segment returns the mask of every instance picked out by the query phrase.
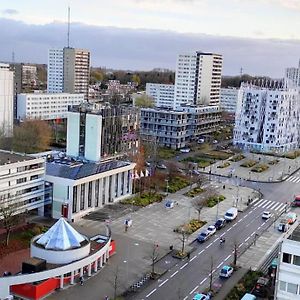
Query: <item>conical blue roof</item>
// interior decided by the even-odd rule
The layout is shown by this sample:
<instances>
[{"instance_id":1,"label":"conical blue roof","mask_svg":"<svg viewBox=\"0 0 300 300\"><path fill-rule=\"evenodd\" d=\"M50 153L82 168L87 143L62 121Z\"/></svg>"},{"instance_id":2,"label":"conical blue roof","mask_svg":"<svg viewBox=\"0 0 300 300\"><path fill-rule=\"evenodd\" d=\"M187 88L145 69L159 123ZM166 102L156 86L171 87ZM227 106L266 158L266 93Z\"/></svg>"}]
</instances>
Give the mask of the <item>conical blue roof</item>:
<instances>
[{"instance_id":1,"label":"conical blue roof","mask_svg":"<svg viewBox=\"0 0 300 300\"><path fill-rule=\"evenodd\" d=\"M66 250L80 247L80 243L86 239L72 227L64 218L60 218L53 226L36 241L37 244L44 245L45 249L54 250Z\"/></svg>"}]
</instances>

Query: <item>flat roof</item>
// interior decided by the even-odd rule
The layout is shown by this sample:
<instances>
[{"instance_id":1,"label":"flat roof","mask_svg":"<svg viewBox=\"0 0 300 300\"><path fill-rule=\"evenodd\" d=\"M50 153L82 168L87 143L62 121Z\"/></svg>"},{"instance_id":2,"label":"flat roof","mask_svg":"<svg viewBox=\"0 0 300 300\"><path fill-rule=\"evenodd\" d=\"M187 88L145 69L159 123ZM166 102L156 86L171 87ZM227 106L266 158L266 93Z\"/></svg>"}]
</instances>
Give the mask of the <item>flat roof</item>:
<instances>
[{"instance_id":1,"label":"flat roof","mask_svg":"<svg viewBox=\"0 0 300 300\"><path fill-rule=\"evenodd\" d=\"M288 239L293 240L299 242L300 242L300 225L298 225L291 234L288 238Z\"/></svg>"},{"instance_id":2,"label":"flat roof","mask_svg":"<svg viewBox=\"0 0 300 300\"><path fill-rule=\"evenodd\" d=\"M24 155L16 153L5 151L0 149L0 165L2 165L6 164L19 162L27 160L33 160L37 158L33 157L24 154Z\"/></svg>"},{"instance_id":3,"label":"flat roof","mask_svg":"<svg viewBox=\"0 0 300 300\"><path fill-rule=\"evenodd\" d=\"M112 170L127 166L128 166L132 163L116 160L111 161L96 163L89 162L87 163L76 163L72 165L68 164L64 164L60 161L61 162L54 162L56 161L46 163L46 175L65 178L69 179L76 180L97 174L106 172Z\"/></svg>"}]
</instances>

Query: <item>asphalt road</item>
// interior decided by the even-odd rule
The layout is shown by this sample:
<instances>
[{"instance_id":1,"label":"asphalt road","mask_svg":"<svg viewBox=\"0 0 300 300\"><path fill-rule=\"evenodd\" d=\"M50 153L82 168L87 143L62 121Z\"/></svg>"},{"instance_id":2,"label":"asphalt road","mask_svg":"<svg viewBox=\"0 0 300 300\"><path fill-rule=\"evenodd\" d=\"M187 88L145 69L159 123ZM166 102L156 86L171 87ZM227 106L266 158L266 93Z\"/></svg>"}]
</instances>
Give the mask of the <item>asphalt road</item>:
<instances>
[{"instance_id":1,"label":"asphalt road","mask_svg":"<svg viewBox=\"0 0 300 300\"><path fill-rule=\"evenodd\" d=\"M300 171L292 176L294 177L280 183L258 183L250 182L236 178L217 178L221 182L230 182L235 184L254 188L262 192L263 198L255 203L244 213L240 213L235 221L229 224L223 229L219 231L207 241L201 245L197 241L192 244L196 248L189 260L182 260L158 281L154 282L150 286L135 297L135 299L151 299L155 300L160 299L168 300L181 299L192 299L194 294L202 291L209 286L210 278L210 273L212 270L214 281L223 265L232 263L233 259L233 255L235 244L239 252L241 252L260 235L264 229L268 227L273 220L273 216L285 210L286 202L291 202L296 194L300 193L300 189L297 183L298 179L300 183ZM266 221L262 220L261 215L266 209L272 213L272 217ZM220 246L219 239L222 236L227 239L225 245ZM217 282L221 283L219 278Z\"/></svg>"}]
</instances>

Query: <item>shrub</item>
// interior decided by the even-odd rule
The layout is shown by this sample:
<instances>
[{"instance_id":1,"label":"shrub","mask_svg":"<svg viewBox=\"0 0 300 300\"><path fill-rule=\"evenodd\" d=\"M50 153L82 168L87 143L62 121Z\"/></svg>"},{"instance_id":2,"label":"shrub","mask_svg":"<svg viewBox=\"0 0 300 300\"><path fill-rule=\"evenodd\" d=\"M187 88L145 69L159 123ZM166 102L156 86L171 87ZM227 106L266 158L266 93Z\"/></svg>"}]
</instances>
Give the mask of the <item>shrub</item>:
<instances>
[{"instance_id":1,"label":"shrub","mask_svg":"<svg viewBox=\"0 0 300 300\"><path fill-rule=\"evenodd\" d=\"M177 192L179 190L188 186L189 184L189 180L185 178L178 176L171 178L168 184L168 191L171 193Z\"/></svg>"},{"instance_id":2,"label":"shrub","mask_svg":"<svg viewBox=\"0 0 300 300\"><path fill-rule=\"evenodd\" d=\"M169 159L175 157L179 152L173 149L167 148L159 148L158 151L158 157L161 159Z\"/></svg>"},{"instance_id":3,"label":"shrub","mask_svg":"<svg viewBox=\"0 0 300 300\"><path fill-rule=\"evenodd\" d=\"M174 232L178 232L179 233L183 231L181 230L186 230L188 234L191 234L196 231L200 228L206 224L206 221L200 221L196 219L193 219L188 222L190 223L184 224L183 224L174 229Z\"/></svg>"},{"instance_id":4,"label":"shrub","mask_svg":"<svg viewBox=\"0 0 300 300\"><path fill-rule=\"evenodd\" d=\"M226 162L225 162L222 164L217 166L217 168L225 168L231 165L230 164L227 160Z\"/></svg>"},{"instance_id":5,"label":"shrub","mask_svg":"<svg viewBox=\"0 0 300 300\"><path fill-rule=\"evenodd\" d=\"M206 206L211 208L211 207L215 206L218 202L221 202L225 200L227 198L223 195L215 195L208 197L206 201Z\"/></svg>"},{"instance_id":6,"label":"shrub","mask_svg":"<svg viewBox=\"0 0 300 300\"><path fill-rule=\"evenodd\" d=\"M260 173L266 171L269 167L268 165L264 164L260 164L256 165L253 169L252 167L251 171L254 172Z\"/></svg>"},{"instance_id":7,"label":"shrub","mask_svg":"<svg viewBox=\"0 0 300 300\"><path fill-rule=\"evenodd\" d=\"M237 162L245 158L246 157L242 154L238 154L234 156L230 159L230 161L235 162Z\"/></svg>"},{"instance_id":8,"label":"shrub","mask_svg":"<svg viewBox=\"0 0 300 300\"><path fill-rule=\"evenodd\" d=\"M248 168L250 168L257 164L257 161L253 160L246 160L245 162L240 165L240 166Z\"/></svg>"},{"instance_id":9,"label":"shrub","mask_svg":"<svg viewBox=\"0 0 300 300\"><path fill-rule=\"evenodd\" d=\"M142 206L142 207L146 206L155 202L161 202L163 198L163 195L155 193L146 192L142 194L129 199L123 200L120 202L123 204L128 204L138 206Z\"/></svg>"},{"instance_id":10,"label":"shrub","mask_svg":"<svg viewBox=\"0 0 300 300\"><path fill-rule=\"evenodd\" d=\"M296 151L289 152L283 155L283 157L290 159L294 159L298 157L299 155L300 157L300 150L294 150Z\"/></svg>"},{"instance_id":11,"label":"shrub","mask_svg":"<svg viewBox=\"0 0 300 300\"><path fill-rule=\"evenodd\" d=\"M269 165L274 165L279 163L279 159L275 159L268 162Z\"/></svg>"},{"instance_id":12,"label":"shrub","mask_svg":"<svg viewBox=\"0 0 300 300\"><path fill-rule=\"evenodd\" d=\"M185 195L189 197L194 197L199 194L205 191L203 190L205 189L199 188L201 187L197 187L195 188L194 188L190 191L184 194Z\"/></svg>"}]
</instances>

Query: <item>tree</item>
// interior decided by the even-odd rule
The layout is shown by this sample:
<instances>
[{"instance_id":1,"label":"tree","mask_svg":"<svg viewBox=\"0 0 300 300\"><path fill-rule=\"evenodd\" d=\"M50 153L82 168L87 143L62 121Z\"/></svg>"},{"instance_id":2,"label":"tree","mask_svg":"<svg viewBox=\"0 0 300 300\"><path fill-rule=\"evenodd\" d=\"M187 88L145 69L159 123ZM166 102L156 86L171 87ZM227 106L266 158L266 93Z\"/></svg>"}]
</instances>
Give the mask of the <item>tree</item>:
<instances>
[{"instance_id":1,"label":"tree","mask_svg":"<svg viewBox=\"0 0 300 300\"><path fill-rule=\"evenodd\" d=\"M159 248L158 244L154 243L153 244L151 250L151 257L150 255L151 261L151 276L154 277L155 277L155 263L158 261L159 257Z\"/></svg>"},{"instance_id":2,"label":"tree","mask_svg":"<svg viewBox=\"0 0 300 300\"><path fill-rule=\"evenodd\" d=\"M206 206L208 201L207 198L202 199L200 198L195 198L192 202L192 204L195 209L198 213L198 220L200 221L201 212L204 207Z\"/></svg>"},{"instance_id":3,"label":"tree","mask_svg":"<svg viewBox=\"0 0 300 300\"><path fill-rule=\"evenodd\" d=\"M186 224L182 226L180 232L179 232L180 234L179 239L181 242L181 254L184 255L185 253L185 249L186 243L188 239L189 235L189 229L187 224Z\"/></svg>"},{"instance_id":4,"label":"tree","mask_svg":"<svg viewBox=\"0 0 300 300\"><path fill-rule=\"evenodd\" d=\"M135 106L137 107L146 108L150 108L154 107L154 102L153 98L146 95L142 95L137 97L136 96L135 102Z\"/></svg>"},{"instance_id":5,"label":"tree","mask_svg":"<svg viewBox=\"0 0 300 300\"><path fill-rule=\"evenodd\" d=\"M19 152L27 153L31 153L43 151L49 149L50 142L52 137L52 132L50 127L46 121L38 120L27 120L14 128L14 134L12 144L13 150Z\"/></svg>"},{"instance_id":6,"label":"tree","mask_svg":"<svg viewBox=\"0 0 300 300\"><path fill-rule=\"evenodd\" d=\"M136 83L138 85L136 86L140 85L141 81L140 76L136 74L135 73L132 77L132 81Z\"/></svg>"},{"instance_id":7,"label":"tree","mask_svg":"<svg viewBox=\"0 0 300 300\"><path fill-rule=\"evenodd\" d=\"M15 213L17 213L17 205L15 204L8 204L2 203L0 207L0 218L2 225L6 232L6 246L8 246L9 242L10 234L13 227L14 226L19 223L19 216Z\"/></svg>"},{"instance_id":8,"label":"tree","mask_svg":"<svg viewBox=\"0 0 300 300\"><path fill-rule=\"evenodd\" d=\"M238 252L238 242L239 241L235 240L233 246L233 265L235 268L237 264Z\"/></svg>"}]
</instances>

